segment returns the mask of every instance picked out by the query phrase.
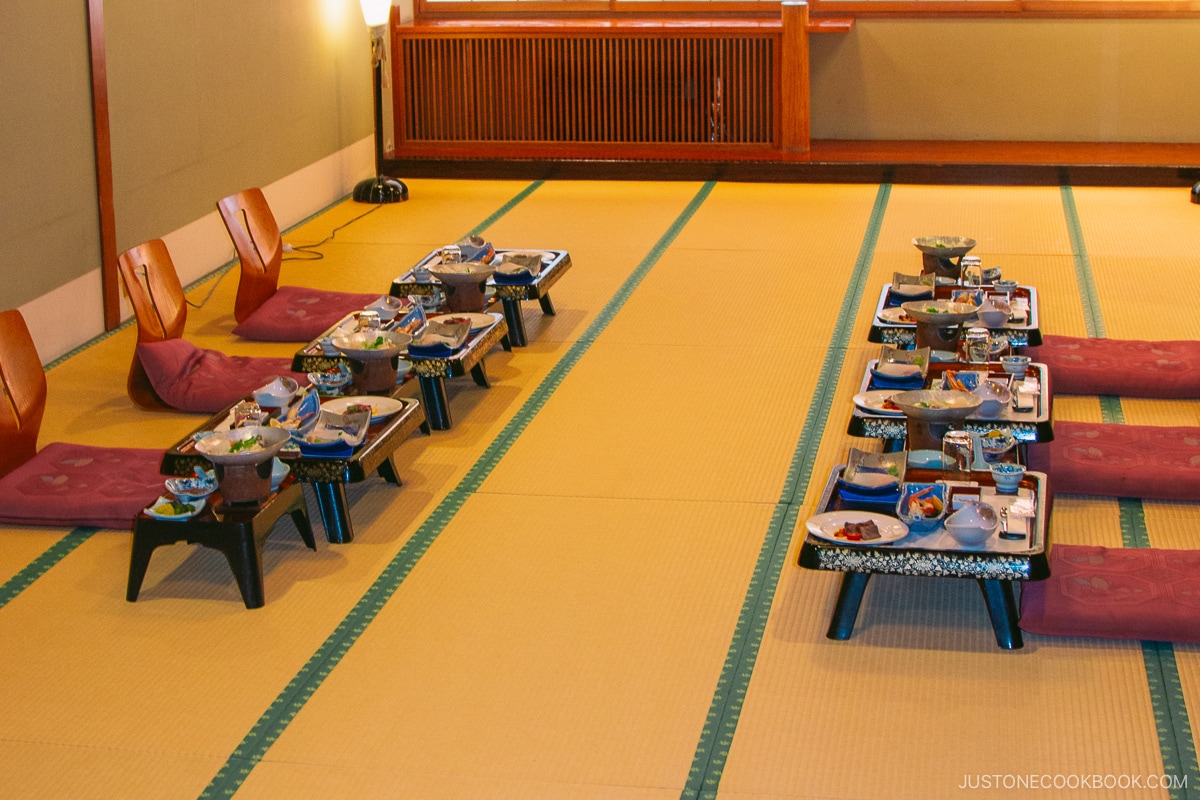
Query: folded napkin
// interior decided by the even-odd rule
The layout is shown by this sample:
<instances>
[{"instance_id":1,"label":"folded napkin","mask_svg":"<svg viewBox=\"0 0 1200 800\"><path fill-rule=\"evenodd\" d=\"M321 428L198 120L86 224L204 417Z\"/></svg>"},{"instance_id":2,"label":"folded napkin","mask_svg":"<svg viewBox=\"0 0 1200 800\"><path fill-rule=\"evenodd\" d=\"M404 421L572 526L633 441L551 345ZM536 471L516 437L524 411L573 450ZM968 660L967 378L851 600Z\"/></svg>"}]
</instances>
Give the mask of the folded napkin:
<instances>
[{"instance_id":1,"label":"folded napkin","mask_svg":"<svg viewBox=\"0 0 1200 800\"><path fill-rule=\"evenodd\" d=\"M931 288L911 294L904 293L901 291L897 291L894 287L888 291L885 301L885 307L898 307L906 302L918 300L932 299L934 295L933 289ZM909 284L911 287L916 285Z\"/></svg>"},{"instance_id":2,"label":"folded napkin","mask_svg":"<svg viewBox=\"0 0 1200 800\"><path fill-rule=\"evenodd\" d=\"M542 262L540 253L507 253L503 254L494 274L494 279L497 284L519 285L532 283L539 274L542 268Z\"/></svg>"},{"instance_id":3,"label":"folded napkin","mask_svg":"<svg viewBox=\"0 0 1200 800\"><path fill-rule=\"evenodd\" d=\"M864 491L850 485L842 484L838 490L838 495L842 502L850 502L862 504L882 505L892 507L900 500L901 494L900 484L896 484L894 489L888 492Z\"/></svg>"},{"instance_id":4,"label":"folded napkin","mask_svg":"<svg viewBox=\"0 0 1200 800\"><path fill-rule=\"evenodd\" d=\"M902 379L895 379L872 375L868 389L920 389L924 388L924 377L918 374L915 377Z\"/></svg>"},{"instance_id":5,"label":"folded napkin","mask_svg":"<svg viewBox=\"0 0 1200 800\"><path fill-rule=\"evenodd\" d=\"M431 358L436 357L447 357L451 355L464 344L470 332L470 323L449 324L437 322L429 322L418 337L408 346L408 352L410 356Z\"/></svg>"}]
</instances>

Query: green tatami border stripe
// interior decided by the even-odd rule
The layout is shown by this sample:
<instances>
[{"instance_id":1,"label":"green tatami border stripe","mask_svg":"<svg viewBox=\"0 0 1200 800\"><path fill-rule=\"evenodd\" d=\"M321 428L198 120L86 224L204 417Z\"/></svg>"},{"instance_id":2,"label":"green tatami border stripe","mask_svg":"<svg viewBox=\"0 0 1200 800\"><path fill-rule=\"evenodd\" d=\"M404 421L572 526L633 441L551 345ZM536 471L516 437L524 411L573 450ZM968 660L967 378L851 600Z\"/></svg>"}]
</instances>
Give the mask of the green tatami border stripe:
<instances>
[{"instance_id":1,"label":"green tatami border stripe","mask_svg":"<svg viewBox=\"0 0 1200 800\"><path fill-rule=\"evenodd\" d=\"M1105 337L1105 331L1097 293L1083 236L1082 227L1075 202L1072 188L1068 185L1063 185L1060 189L1065 219L1072 248L1077 281L1084 313L1086 330L1089 337Z\"/></svg>"},{"instance_id":2,"label":"green tatami border stripe","mask_svg":"<svg viewBox=\"0 0 1200 800\"><path fill-rule=\"evenodd\" d=\"M681 797L685 800L715 797L740 716L774 596L822 438L870 268L892 185L880 185L843 300L801 432L794 451L779 499L766 532L706 718Z\"/></svg>"},{"instance_id":3,"label":"green tatami border stripe","mask_svg":"<svg viewBox=\"0 0 1200 800\"><path fill-rule=\"evenodd\" d=\"M1193 776L1200 777L1197 755L1172 643L1143 641L1141 646L1150 699L1158 737L1164 774L1176 776L1187 775L1184 764ZM1070 186L1062 186L1061 191L1065 217L1071 240L1078 286L1089 337L1104 337L1105 331L1102 313L1073 192ZM1150 547L1143 502L1134 498L1118 498L1122 542L1124 547ZM1123 408L1119 396L1099 396L1103 422L1124 425ZM1200 797L1200 787L1193 787L1190 780L1187 785L1168 789L1171 800Z\"/></svg>"},{"instance_id":4,"label":"green tatami border stripe","mask_svg":"<svg viewBox=\"0 0 1200 800\"><path fill-rule=\"evenodd\" d=\"M533 182L494 212L488 217L469 231L466 236L478 235L500 219L544 184L544 180L538 180Z\"/></svg>"},{"instance_id":5,"label":"green tatami border stripe","mask_svg":"<svg viewBox=\"0 0 1200 800\"><path fill-rule=\"evenodd\" d=\"M80 545L96 533L98 529L89 527L81 527L73 530L60 539L7 581L0 586L0 609L10 601Z\"/></svg>"},{"instance_id":6,"label":"green tatami border stripe","mask_svg":"<svg viewBox=\"0 0 1200 800\"><path fill-rule=\"evenodd\" d=\"M705 183L646 257L639 264L587 329L593 335L573 343L460 482L447 495L401 548L347 615L265 711L201 794L200 799L233 796L265 754L361 635L457 512L482 483L557 387L623 305L624 301L650 270L712 191L714 183ZM533 185L520 198L537 188Z\"/></svg>"}]
</instances>

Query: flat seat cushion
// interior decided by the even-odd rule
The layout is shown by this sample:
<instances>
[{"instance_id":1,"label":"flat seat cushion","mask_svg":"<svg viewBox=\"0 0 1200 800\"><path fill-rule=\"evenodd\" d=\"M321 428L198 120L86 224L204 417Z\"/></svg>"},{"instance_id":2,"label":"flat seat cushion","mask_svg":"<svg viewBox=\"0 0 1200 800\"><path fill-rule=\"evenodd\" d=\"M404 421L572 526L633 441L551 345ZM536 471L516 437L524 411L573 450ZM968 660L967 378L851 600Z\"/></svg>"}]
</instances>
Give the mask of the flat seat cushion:
<instances>
[{"instance_id":1,"label":"flat seat cushion","mask_svg":"<svg viewBox=\"0 0 1200 800\"><path fill-rule=\"evenodd\" d=\"M1143 341L1046 335L1041 346L1028 348L1026 352L1033 361L1046 364L1053 379L1055 393L1097 395L1103 394L1130 397L1175 398L1200 398L1200 341Z\"/></svg>"},{"instance_id":2,"label":"flat seat cushion","mask_svg":"<svg viewBox=\"0 0 1200 800\"><path fill-rule=\"evenodd\" d=\"M1056 545L1049 556L1051 577L1043 581L1026 583L1022 586L1020 628L1030 633L1054 636L1090 637L1200 643L1200 551L1139 548L1112 549L1098 546Z\"/></svg>"},{"instance_id":3,"label":"flat seat cushion","mask_svg":"<svg viewBox=\"0 0 1200 800\"><path fill-rule=\"evenodd\" d=\"M1093 495L1173 500L1200 500L1200 427L1139 426L1107 423L1087 423L1062 421L1054 423L1054 440L1029 446L1029 469L1047 473L1052 491Z\"/></svg>"},{"instance_id":4,"label":"flat seat cushion","mask_svg":"<svg viewBox=\"0 0 1200 800\"><path fill-rule=\"evenodd\" d=\"M0 522L23 525L63 527L86 526L130 530L134 517L164 492L164 477L158 472L164 453L162 449L108 448L66 443L51 443L23 464L0 479Z\"/></svg>"},{"instance_id":5,"label":"flat seat cushion","mask_svg":"<svg viewBox=\"0 0 1200 800\"><path fill-rule=\"evenodd\" d=\"M137 356L159 398L170 407L185 411L213 413L239 400L278 376L287 375L294 378L302 385L308 385L308 377L290 373L291 360L287 358L230 356L213 350L202 349L182 339L170 339L162 342L142 343L137 344Z\"/></svg>"},{"instance_id":6,"label":"flat seat cushion","mask_svg":"<svg viewBox=\"0 0 1200 800\"><path fill-rule=\"evenodd\" d=\"M260 341L273 341L306 342L314 340L348 314L362 309L379 298L379 293L367 294L349 293L293 286L279 286L275 293L245 320L233 329L233 333L244 338Z\"/></svg>"}]
</instances>

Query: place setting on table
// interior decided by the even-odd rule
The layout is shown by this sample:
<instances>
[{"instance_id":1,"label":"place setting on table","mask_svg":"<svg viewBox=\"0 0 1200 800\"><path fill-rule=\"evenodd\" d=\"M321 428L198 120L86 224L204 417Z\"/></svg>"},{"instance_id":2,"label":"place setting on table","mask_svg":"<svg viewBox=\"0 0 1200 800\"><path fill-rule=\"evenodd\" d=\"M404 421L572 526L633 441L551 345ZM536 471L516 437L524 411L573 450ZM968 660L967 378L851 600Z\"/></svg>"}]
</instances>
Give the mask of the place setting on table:
<instances>
[{"instance_id":1,"label":"place setting on table","mask_svg":"<svg viewBox=\"0 0 1200 800\"><path fill-rule=\"evenodd\" d=\"M484 304L499 302L507 325L509 344L518 347L526 346L528 340L521 308L521 301L537 300L544 315L553 316L555 312L549 291L572 266L570 254L565 250L512 249L496 248L478 236L470 236L457 243L431 251L411 269L394 279L390 292L392 296L421 298L435 309L444 306L449 310L483 310L465 307L479 303L476 295L484 295Z\"/></svg>"},{"instance_id":2,"label":"place setting on table","mask_svg":"<svg viewBox=\"0 0 1200 800\"><path fill-rule=\"evenodd\" d=\"M377 471L389 484L401 485L394 460L395 450L417 430L429 431L421 402L403 395L394 368L383 391L369 388L373 376L363 371L355 373L345 364L339 364L322 373L309 373L310 386L302 386L291 377L279 377L214 415L165 452L161 467L162 474L191 479L197 470L213 466L218 481L241 480L250 483L250 497L240 491L238 499L260 503L270 492L262 479L282 473L313 487L328 541L335 543L351 542L354 533L344 484L361 482ZM248 447L255 453L272 450L269 465L264 458L254 462L260 474L256 483L246 469L228 465L228 456ZM247 429L261 434L254 445L245 445Z\"/></svg>"},{"instance_id":3,"label":"place setting on table","mask_svg":"<svg viewBox=\"0 0 1200 800\"><path fill-rule=\"evenodd\" d=\"M936 271L924 271L917 276L896 272L892 281L881 288L868 341L912 347L930 346L935 351L950 350L945 341L955 335L953 330L969 322L988 329L992 340L1006 340L1010 347L1038 346L1042 343L1037 289L1003 277L1001 266L984 268L980 257L965 255L975 244L975 240L964 237L917 237L913 242L928 260L938 241L954 244L941 249L959 254L957 262L946 256L936 257L940 265Z\"/></svg>"},{"instance_id":4,"label":"place setting on table","mask_svg":"<svg viewBox=\"0 0 1200 800\"><path fill-rule=\"evenodd\" d=\"M1045 474L1029 471L1015 459L1011 447L994 454L975 448L973 437L948 434L936 460L924 457L909 465L909 450L878 453L851 448L846 462L834 468L812 514L804 522L805 537L797 561L802 568L844 572L835 609L827 634L830 639L850 639L869 577L873 574L973 578L979 582L998 646L1011 650L1022 646L1012 585L1016 582L1048 578L1047 539L1049 496Z\"/></svg>"},{"instance_id":5,"label":"place setting on table","mask_svg":"<svg viewBox=\"0 0 1200 800\"><path fill-rule=\"evenodd\" d=\"M204 437L189 440L202 460L185 474L164 480L165 492L133 519L131 554L126 599L131 602L137 601L154 549L184 541L223 552L235 577L245 606L253 609L265 604L262 567L262 547L281 516L290 515L305 545L315 551L316 546L301 485L289 467L277 457L292 438L287 429L262 425L262 417L248 417L244 426L209 433Z\"/></svg>"},{"instance_id":6,"label":"place setting on table","mask_svg":"<svg viewBox=\"0 0 1200 800\"><path fill-rule=\"evenodd\" d=\"M343 368L349 369L355 381L371 392L382 392L415 376L419 384L429 426L437 430L448 430L452 424L445 387L445 379L470 374L478 386L489 387L484 358L497 343L509 350L507 325L502 314L486 310L484 295L480 293L480 302L467 310L443 308L430 301L430 296L393 297L385 296L365 309L347 316L317 339L302 347L293 357L292 370L311 374L339 376Z\"/></svg>"}]
</instances>

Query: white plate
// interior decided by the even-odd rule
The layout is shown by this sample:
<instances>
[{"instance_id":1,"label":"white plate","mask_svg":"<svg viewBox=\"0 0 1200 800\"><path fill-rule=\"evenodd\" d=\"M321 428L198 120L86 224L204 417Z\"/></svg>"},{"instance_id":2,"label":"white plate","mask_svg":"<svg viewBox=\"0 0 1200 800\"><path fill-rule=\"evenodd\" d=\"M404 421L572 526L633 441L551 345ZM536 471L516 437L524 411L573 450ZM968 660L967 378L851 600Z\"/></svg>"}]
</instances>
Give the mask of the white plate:
<instances>
[{"instance_id":1,"label":"white plate","mask_svg":"<svg viewBox=\"0 0 1200 800\"><path fill-rule=\"evenodd\" d=\"M397 413L404 408L404 403L397 399L384 396L346 396L327 400L320 404L322 408L339 414L344 413L349 406L356 405L365 405L371 407L371 422L377 422Z\"/></svg>"},{"instance_id":2,"label":"white plate","mask_svg":"<svg viewBox=\"0 0 1200 800\"><path fill-rule=\"evenodd\" d=\"M877 316L882 321L892 324L898 324L915 325L915 321L908 317L904 309L897 306L882 309Z\"/></svg>"},{"instance_id":3,"label":"white plate","mask_svg":"<svg viewBox=\"0 0 1200 800\"><path fill-rule=\"evenodd\" d=\"M854 404L861 409L870 413L888 416L904 416L903 411L884 408L884 402L900 390L873 390L856 394L852 399Z\"/></svg>"},{"instance_id":4,"label":"white plate","mask_svg":"<svg viewBox=\"0 0 1200 800\"><path fill-rule=\"evenodd\" d=\"M931 361L935 362L944 363L953 362L957 360L957 355L954 351L932 350L930 354Z\"/></svg>"},{"instance_id":5,"label":"white plate","mask_svg":"<svg viewBox=\"0 0 1200 800\"><path fill-rule=\"evenodd\" d=\"M206 503L206 499L199 499L185 502L180 499L180 503L187 506L189 510L180 514L161 514L154 511L153 507L161 503L169 503L171 499L166 496L162 496L144 510L147 515L156 519L172 521L173 520L184 520L199 514L204 508Z\"/></svg>"},{"instance_id":6,"label":"white plate","mask_svg":"<svg viewBox=\"0 0 1200 800\"><path fill-rule=\"evenodd\" d=\"M496 322L500 315L491 313L473 312L464 312L462 313L450 313L433 316L429 318L429 321L440 322L444 323L453 318L466 319L470 321L470 330L474 332L490 326Z\"/></svg>"},{"instance_id":7,"label":"white plate","mask_svg":"<svg viewBox=\"0 0 1200 800\"><path fill-rule=\"evenodd\" d=\"M835 543L872 546L876 545L889 544L905 537L908 533L908 526L896 518L877 513L860 511L835 511L815 515L806 521L806 530L816 536ZM864 522L873 520L881 535L879 539L868 541L851 541L836 535L837 531L841 530L847 522Z\"/></svg>"}]
</instances>

